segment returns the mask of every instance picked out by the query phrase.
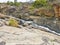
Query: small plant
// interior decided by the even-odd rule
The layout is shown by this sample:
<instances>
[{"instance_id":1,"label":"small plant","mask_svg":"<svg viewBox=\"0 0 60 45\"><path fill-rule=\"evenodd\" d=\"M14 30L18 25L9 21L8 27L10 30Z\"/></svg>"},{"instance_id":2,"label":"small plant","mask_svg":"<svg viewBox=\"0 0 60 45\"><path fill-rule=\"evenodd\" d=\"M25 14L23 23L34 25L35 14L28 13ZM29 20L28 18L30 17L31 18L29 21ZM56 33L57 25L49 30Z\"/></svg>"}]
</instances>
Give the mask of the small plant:
<instances>
[{"instance_id":1,"label":"small plant","mask_svg":"<svg viewBox=\"0 0 60 45\"><path fill-rule=\"evenodd\" d=\"M14 19L11 18L9 21L9 26L18 27L18 22Z\"/></svg>"}]
</instances>

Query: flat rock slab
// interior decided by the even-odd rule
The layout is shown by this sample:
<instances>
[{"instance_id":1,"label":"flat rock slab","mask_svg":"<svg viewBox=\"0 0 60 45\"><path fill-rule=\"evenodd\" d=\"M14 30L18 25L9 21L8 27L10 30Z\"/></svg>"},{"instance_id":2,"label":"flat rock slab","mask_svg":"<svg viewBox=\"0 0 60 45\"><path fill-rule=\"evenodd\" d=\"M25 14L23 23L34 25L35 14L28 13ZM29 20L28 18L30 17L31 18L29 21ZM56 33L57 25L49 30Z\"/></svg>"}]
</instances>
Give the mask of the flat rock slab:
<instances>
[{"instance_id":1,"label":"flat rock slab","mask_svg":"<svg viewBox=\"0 0 60 45\"><path fill-rule=\"evenodd\" d=\"M55 35L47 32L41 31L42 30L32 28L30 29L26 27L17 28L15 27L7 26L3 26L1 27L0 28L0 42L4 41L6 44L4 45L23 45L21 44L25 45L23 44L27 45L31 44L32 45L60 45L60 36ZM1 42L0 45L2 44Z\"/></svg>"}]
</instances>

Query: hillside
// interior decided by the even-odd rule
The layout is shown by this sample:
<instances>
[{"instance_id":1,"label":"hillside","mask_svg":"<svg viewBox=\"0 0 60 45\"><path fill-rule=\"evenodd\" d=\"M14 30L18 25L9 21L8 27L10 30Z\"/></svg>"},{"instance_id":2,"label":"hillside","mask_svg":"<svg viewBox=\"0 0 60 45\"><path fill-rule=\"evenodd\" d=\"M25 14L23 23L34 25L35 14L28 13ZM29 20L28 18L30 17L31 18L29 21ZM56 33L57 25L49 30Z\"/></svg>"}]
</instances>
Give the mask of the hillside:
<instances>
[{"instance_id":1,"label":"hillside","mask_svg":"<svg viewBox=\"0 0 60 45\"><path fill-rule=\"evenodd\" d=\"M60 34L55 33L54 31L49 30L48 28L41 26L40 27L37 25L36 24L32 24L32 22L28 21L23 22L23 25L21 24L18 27L13 27L13 25L11 26L8 25L9 23L8 21L9 21L9 18L12 18L13 19L13 18L17 20L20 20L14 17L16 17L8 16L6 17L6 15L4 16L4 14L0 14L1 16L0 17L1 19L0 19L0 43L1 45L21 45L21 44L26 44L27 45L31 44L31 45L37 45L38 44L38 45L45 45L46 44L46 45L60 45ZM3 17L5 17L3 18ZM22 21L23 21L23 20ZM19 22L19 21L18 21ZM15 23L16 23L16 22Z\"/></svg>"},{"instance_id":2,"label":"hillside","mask_svg":"<svg viewBox=\"0 0 60 45\"><path fill-rule=\"evenodd\" d=\"M60 4L59 0L49 0L45 1L47 0L43 0L39 1L41 0L37 0L34 2L30 2L32 3L27 2L21 3L23 2L14 2L0 3L0 45L60 45Z\"/></svg>"}]
</instances>

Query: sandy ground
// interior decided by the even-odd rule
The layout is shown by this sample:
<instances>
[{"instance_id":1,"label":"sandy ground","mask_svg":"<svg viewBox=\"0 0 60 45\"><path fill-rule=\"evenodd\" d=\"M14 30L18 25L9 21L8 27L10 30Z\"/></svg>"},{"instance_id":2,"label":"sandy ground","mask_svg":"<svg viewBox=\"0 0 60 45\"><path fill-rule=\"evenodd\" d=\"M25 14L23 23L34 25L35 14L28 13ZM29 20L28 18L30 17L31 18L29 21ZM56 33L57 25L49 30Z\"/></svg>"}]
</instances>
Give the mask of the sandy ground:
<instances>
[{"instance_id":1,"label":"sandy ground","mask_svg":"<svg viewBox=\"0 0 60 45\"><path fill-rule=\"evenodd\" d=\"M31 44L32 45L60 45L60 36L54 35L54 34L43 31L42 31L38 29L30 28L30 29L26 27L17 28L15 27L7 26L4 26L0 27L0 43L2 41L6 42L6 45L19 45L23 44L27 45Z\"/></svg>"}]
</instances>

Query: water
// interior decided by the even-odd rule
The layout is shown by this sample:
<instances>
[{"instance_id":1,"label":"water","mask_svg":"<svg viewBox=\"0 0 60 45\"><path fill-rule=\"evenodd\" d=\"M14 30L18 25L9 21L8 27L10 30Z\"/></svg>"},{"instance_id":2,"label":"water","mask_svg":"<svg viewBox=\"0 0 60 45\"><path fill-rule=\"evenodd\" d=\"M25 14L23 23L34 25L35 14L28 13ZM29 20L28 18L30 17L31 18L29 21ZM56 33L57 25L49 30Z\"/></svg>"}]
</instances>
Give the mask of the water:
<instances>
[{"instance_id":1,"label":"water","mask_svg":"<svg viewBox=\"0 0 60 45\"><path fill-rule=\"evenodd\" d=\"M41 24L36 23L32 21L26 21L23 23L28 22L26 23L31 22L30 24L31 24L33 28L42 29L47 32L49 32L60 36L60 31L57 24L56 24L52 22L51 22L48 24L45 22ZM53 24L50 24L51 23Z\"/></svg>"},{"instance_id":2,"label":"water","mask_svg":"<svg viewBox=\"0 0 60 45\"><path fill-rule=\"evenodd\" d=\"M42 26L35 24L31 26L35 27L33 28L42 29L44 31L52 33L60 36L60 33L56 32L58 31L50 30L52 29L44 26Z\"/></svg>"}]
</instances>

